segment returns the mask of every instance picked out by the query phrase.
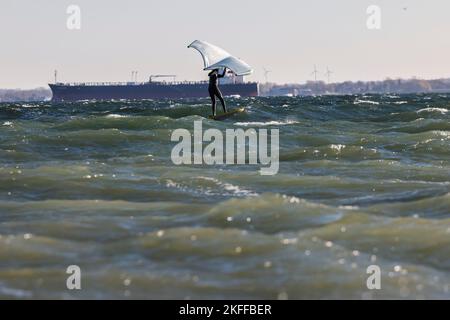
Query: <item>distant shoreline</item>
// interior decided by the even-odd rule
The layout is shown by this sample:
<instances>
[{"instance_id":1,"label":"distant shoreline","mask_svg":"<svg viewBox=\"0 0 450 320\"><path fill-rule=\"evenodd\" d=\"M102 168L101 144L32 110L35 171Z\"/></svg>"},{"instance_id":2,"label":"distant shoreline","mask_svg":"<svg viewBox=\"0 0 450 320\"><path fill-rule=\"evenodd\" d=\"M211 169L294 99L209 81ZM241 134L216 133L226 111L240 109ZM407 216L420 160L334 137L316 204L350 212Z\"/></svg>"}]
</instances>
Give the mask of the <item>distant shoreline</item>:
<instances>
[{"instance_id":1,"label":"distant shoreline","mask_svg":"<svg viewBox=\"0 0 450 320\"><path fill-rule=\"evenodd\" d=\"M428 80L420 79L389 79L381 81L348 81L328 84L322 81L309 81L303 84L298 84L294 83L288 84L266 83L260 83L260 96L299 96L322 95L344 95L367 94L404 94L427 93L450 93L450 78L439 79ZM51 89L44 87L40 87L35 89L0 89L0 103L5 102L38 102L50 100L52 96Z\"/></svg>"},{"instance_id":2,"label":"distant shoreline","mask_svg":"<svg viewBox=\"0 0 450 320\"><path fill-rule=\"evenodd\" d=\"M285 96L289 95L296 96L321 95L344 95L367 94L406 94L429 93L450 93L450 78L442 79L427 80L421 79L388 79L381 81L348 81L337 83L332 83L328 84L322 81L309 81L304 84L260 84L260 92L262 96Z\"/></svg>"},{"instance_id":3,"label":"distant shoreline","mask_svg":"<svg viewBox=\"0 0 450 320\"><path fill-rule=\"evenodd\" d=\"M5 102L38 102L43 101L50 100L52 95L50 89L43 87L33 89L0 89L0 103Z\"/></svg>"}]
</instances>

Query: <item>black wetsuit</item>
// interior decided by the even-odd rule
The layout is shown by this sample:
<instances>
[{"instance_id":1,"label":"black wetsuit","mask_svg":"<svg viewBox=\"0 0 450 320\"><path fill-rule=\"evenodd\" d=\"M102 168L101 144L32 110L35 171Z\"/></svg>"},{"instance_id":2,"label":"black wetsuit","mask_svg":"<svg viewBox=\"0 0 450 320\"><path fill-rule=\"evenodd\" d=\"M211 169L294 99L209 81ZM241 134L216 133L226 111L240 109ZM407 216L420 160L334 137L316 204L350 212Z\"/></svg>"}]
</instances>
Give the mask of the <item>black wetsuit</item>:
<instances>
[{"instance_id":1,"label":"black wetsuit","mask_svg":"<svg viewBox=\"0 0 450 320\"><path fill-rule=\"evenodd\" d=\"M212 104L212 112L214 117L216 114L216 97L219 99L222 105L224 111L226 114L227 110L226 105L222 95L218 87L218 79L224 77L226 73L226 68L224 68L223 74L219 75L218 70L215 70L212 71L208 74L209 78L209 86L208 90L211 98Z\"/></svg>"}]
</instances>

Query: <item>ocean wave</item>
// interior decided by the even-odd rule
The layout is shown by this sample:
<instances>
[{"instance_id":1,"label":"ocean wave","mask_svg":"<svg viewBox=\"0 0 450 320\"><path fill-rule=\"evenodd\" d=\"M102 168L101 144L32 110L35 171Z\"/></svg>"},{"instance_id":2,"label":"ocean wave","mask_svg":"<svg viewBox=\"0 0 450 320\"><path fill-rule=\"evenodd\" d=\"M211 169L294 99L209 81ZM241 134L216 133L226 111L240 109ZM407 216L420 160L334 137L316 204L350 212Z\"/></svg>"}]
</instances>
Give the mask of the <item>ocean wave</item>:
<instances>
[{"instance_id":1,"label":"ocean wave","mask_svg":"<svg viewBox=\"0 0 450 320\"><path fill-rule=\"evenodd\" d=\"M368 148L363 146L353 145L349 145L331 144L331 145L312 147L307 147L286 151L282 151L280 154L280 161L290 161L314 159L336 159L337 156L340 159L346 159L355 161L359 160L378 159L382 156L376 148Z\"/></svg>"},{"instance_id":2,"label":"ocean wave","mask_svg":"<svg viewBox=\"0 0 450 320\"><path fill-rule=\"evenodd\" d=\"M164 116L128 116L106 115L108 116L99 117L77 118L55 125L53 128L59 130L84 130L89 129L93 130L106 129L139 130L157 129L169 124L173 120Z\"/></svg>"},{"instance_id":3,"label":"ocean wave","mask_svg":"<svg viewBox=\"0 0 450 320\"><path fill-rule=\"evenodd\" d=\"M105 117L110 118L126 118L130 117L127 115L113 114L109 114Z\"/></svg>"},{"instance_id":4,"label":"ocean wave","mask_svg":"<svg viewBox=\"0 0 450 320\"><path fill-rule=\"evenodd\" d=\"M202 195L212 197L236 196L237 197L253 197L258 195L257 193L247 188L229 182L225 182L213 177L203 176L196 176L187 180L177 181L170 179L166 179L166 186L169 188L173 188L185 193L189 193Z\"/></svg>"},{"instance_id":5,"label":"ocean wave","mask_svg":"<svg viewBox=\"0 0 450 320\"><path fill-rule=\"evenodd\" d=\"M224 191L233 193L234 195L242 197L243 196L249 197L257 196L258 194L248 189L229 183L223 182L218 179L211 177L201 176L199 176L194 179L196 179L213 182L213 183L221 188L223 188ZM222 194L222 192L218 192L217 194Z\"/></svg>"},{"instance_id":6,"label":"ocean wave","mask_svg":"<svg viewBox=\"0 0 450 320\"><path fill-rule=\"evenodd\" d=\"M30 291L11 288L4 286L0 281L0 297L2 296L17 299L30 299L33 295L34 294Z\"/></svg>"},{"instance_id":7,"label":"ocean wave","mask_svg":"<svg viewBox=\"0 0 450 320\"><path fill-rule=\"evenodd\" d=\"M437 195L422 199L408 202L389 204L381 204L372 206L366 209L366 212L370 212L372 214L395 217L406 217L434 219L450 219L450 213L448 209L450 206L450 193L442 195Z\"/></svg>"},{"instance_id":8,"label":"ocean wave","mask_svg":"<svg viewBox=\"0 0 450 320\"><path fill-rule=\"evenodd\" d=\"M42 103L38 103L32 104L25 103L20 105L22 108L42 108L43 106L43 104Z\"/></svg>"},{"instance_id":9,"label":"ocean wave","mask_svg":"<svg viewBox=\"0 0 450 320\"><path fill-rule=\"evenodd\" d=\"M450 254L450 219L436 221L417 217L408 217L390 218L374 217L365 213L360 213L358 218L356 212L349 214L348 218L334 224L329 224L318 229L305 231L307 234L324 239L331 239L334 243L363 252L372 253L376 256L395 261L402 261L407 264L424 265L443 271L450 269L450 262L447 258ZM346 232L339 232L343 226ZM429 231L425 233L421 232L424 228Z\"/></svg>"},{"instance_id":10,"label":"ocean wave","mask_svg":"<svg viewBox=\"0 0 450 320\"><path fill-rule=\"evenodd\" d=\"M450 131L450 122L443 120L428 119L420 118L420 119L413 120L414 124L404 124L396 125L390 128L380 130L380 132L395 132L416 133L420 133L430 131Z\"/></svg>"},{"instance_id":11,"label":"ocean wave","mask_svg":"<svg viewBox=\"0 0 450 320\"><path fill-rule=\"evenodd\" d=\"M370 100L365 100L357 99L353 102L354 105L367 104L374 105L378 105L381 103L376 101Z\"/></svg>"},{"instance_id":12,"label":"ocean wave","mask_svg":"<svg viewBox=\"0 0 450 320\"><path fill-rule=\"evenodd\" d=\"M393 102L393 104L400 105L408 104L408 101L397 101Z\"/></svg>"},{"instance_id":13,"label":"ocean wave","mask_svg":"<svg viewBox=\"0 0 450 320\"><path fill-rule=\"evenodd\" d=\"M234 199L223 202L212 208L209 212L208 220L215 226L252 230L267 233L285 232L315 227L342 219L344 212L345 211L317 203L291 196L276 194L264 194L256 198ZM272 211L275 206L277 208L276 212Z\"/></svg>"},{"instance_id":14,"label":"ocean wave","mask_svg":"<svg viewBox=\"0 0 450 320\"><path fill-rule=\"evenodd\" d=\"M424 108L417 111L418 114L428 112L433 113L433 112L442 114L446 114L448 111L449 110L444 108L430 107L426 107L428 108Z\"/></svg>"},{"instance_id":15,"label":"ocean wave","mask_svg":"<svg viewBox=\"0 0 450 320\"><path fill-rule=\"evenodd\" d=\"M239 126L283 126L288 125L297 124L300 122L293 120L287 120L285 121L276 121L256 122L235 122L234 125Z\"/></svg>"}]
</instances>

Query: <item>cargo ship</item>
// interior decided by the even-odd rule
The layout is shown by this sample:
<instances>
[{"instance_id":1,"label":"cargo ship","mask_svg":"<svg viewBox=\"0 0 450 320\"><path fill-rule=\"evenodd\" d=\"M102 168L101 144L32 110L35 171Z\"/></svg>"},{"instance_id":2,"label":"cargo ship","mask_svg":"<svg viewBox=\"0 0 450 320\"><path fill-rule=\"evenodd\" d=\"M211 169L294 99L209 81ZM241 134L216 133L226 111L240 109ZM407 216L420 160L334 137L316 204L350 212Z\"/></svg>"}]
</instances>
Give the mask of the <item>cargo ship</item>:
<instances>
[{"instance_id":1,"label":"cargo ship","mask_svg":"<svg viewBox=\"0 0 450 320\"><path fill-rule=\"evenodd\" d=\"M137 82L137 81L113 83L64 83L56 82L49 85L52 90L52 102L72 102L84 100L119 100L123 99L130 100L159 99L201 98L208 97L208 81L175 81L175 76L169 75L154 75L150 77L148 82ZM220 88L224 96L254 97L259 95L259 86L257 82L245 82L243 76L236 76L231 74L221 79ZM167 81L158 79L171 77L173 80Z\"/></svg>"}]
</instances>

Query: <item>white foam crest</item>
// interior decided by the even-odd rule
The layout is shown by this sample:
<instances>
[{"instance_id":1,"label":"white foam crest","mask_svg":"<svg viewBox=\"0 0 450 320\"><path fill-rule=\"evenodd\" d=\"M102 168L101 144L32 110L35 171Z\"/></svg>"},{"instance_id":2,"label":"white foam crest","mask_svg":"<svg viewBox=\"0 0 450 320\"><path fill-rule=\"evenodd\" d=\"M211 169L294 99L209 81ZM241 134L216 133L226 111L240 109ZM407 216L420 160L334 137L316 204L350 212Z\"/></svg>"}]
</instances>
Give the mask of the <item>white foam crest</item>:
<instances>
[{"instance_id":1,"label":"white foam crest","mask_svg":"<svg viewBox=\"0 0 450 320\"><path fill-rule=\"evenodd\" d=\"M234 125L239 126L274 126L279 125L279 126L295 124L300 123L297 121L291 120L288 120L284 121L278 121L258 122L238 122L234 123Z\"/></svg>"},{"instance_id":2,"label":"white foam crest","mask_svg":"<svg viewBox=\"0 0 450 320\"><path fill-rule=\"evenodd\" d=\"M107 118L125 118L130 117L126 115L112 114L110 114L105 117Z\"/></svg>"},{"instance_id":3,"label":"white foam crest","mask_svg":"<svg viewBox=\"0 0 450 320\"><path fill-rule=\"evenodd\" d=\"M218 186L223 188L223 189L232 193L238 196L257 196L258 194L248 189L243 188L239 186L228 183L221 182L221 181L215 178L209 177L199 176L198 179L200 179L213 182L214 183Z\"/></svg>"},{"instance_id":4,"label":"white foam crest","mask_svg":"<svg viewBox=\"0 0 450 320\"><path fill-rule=\"evenodd\" d=\"M379 105L380 103L375 101L369 100L364 100L358 99L353 102L354 105L365 104Z\"/></svg>"},{"instance_id":5,"label":"white foam crest","mask_svg":"<svg viewBox=\"0 0 450 320\"><path fill-rule=\"evenodd\" d=\"M446 114L448 111L448 109L442 108L433 107L429 107L427 108L421 109L417 111L417 113L430 112L438 112L442 114Z\"/></svg>"}]
</instances>

